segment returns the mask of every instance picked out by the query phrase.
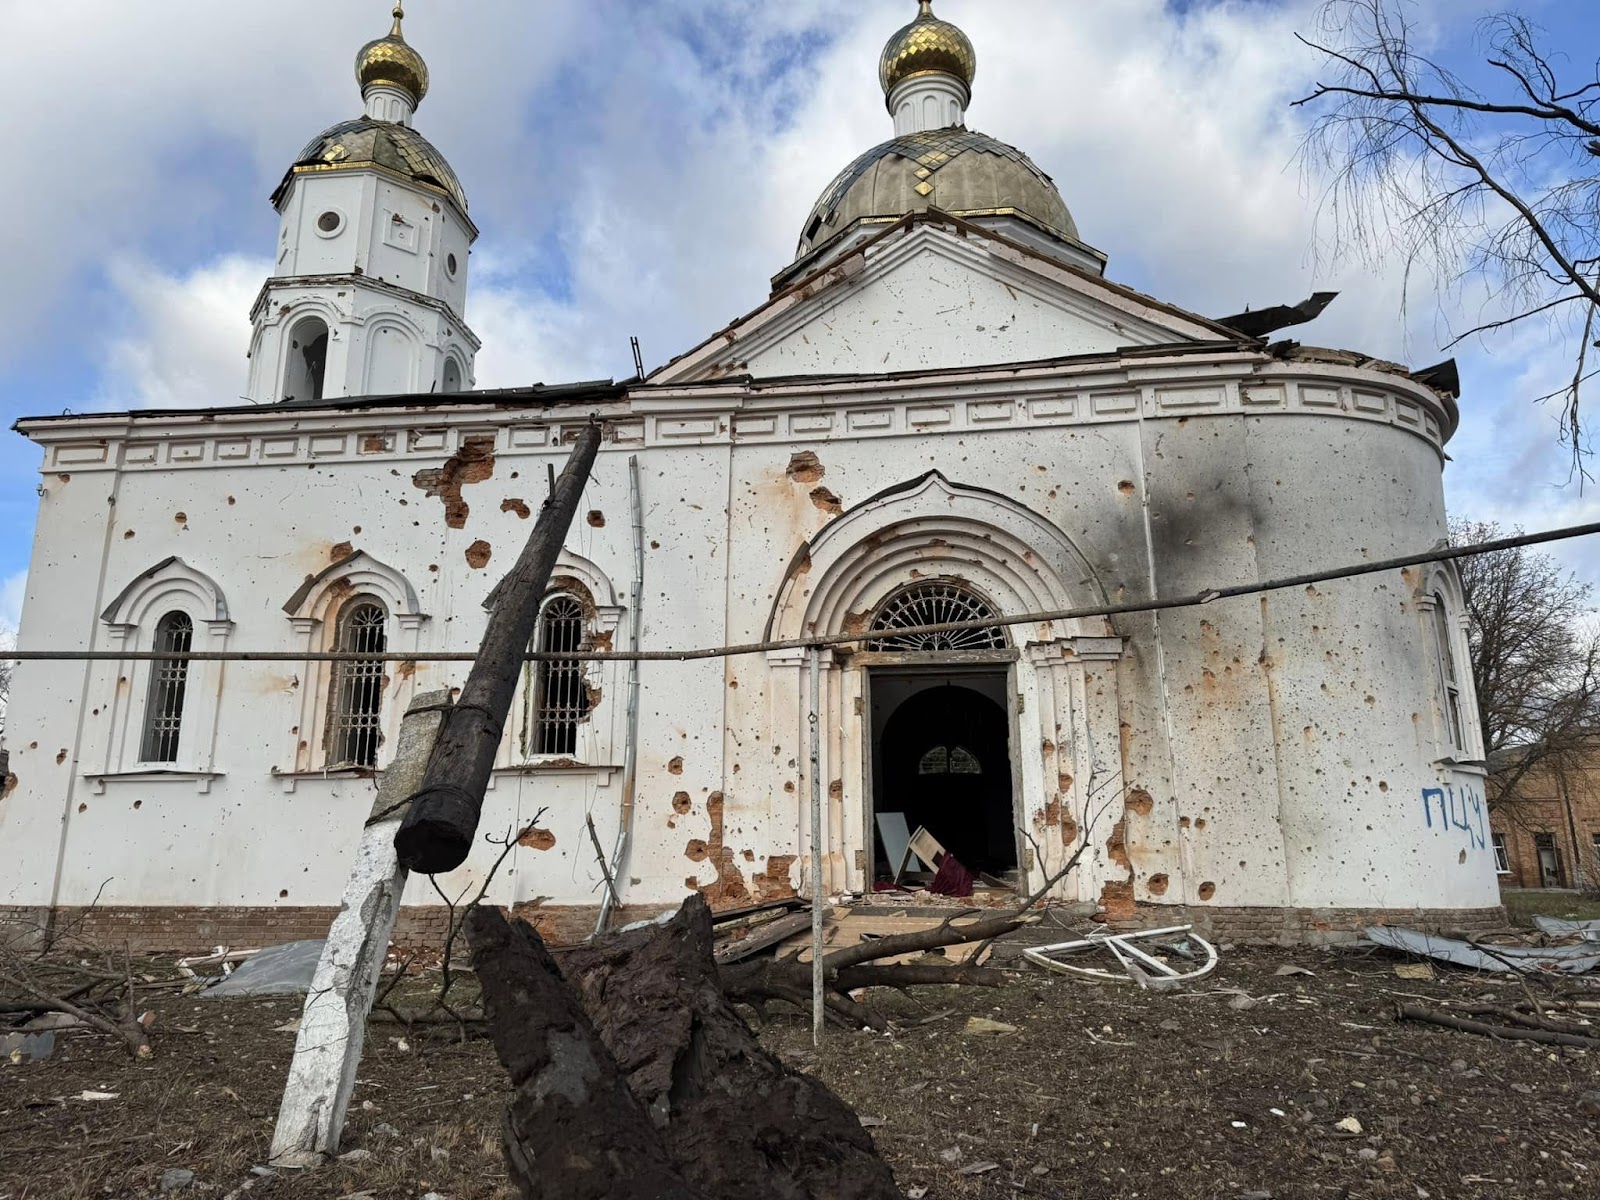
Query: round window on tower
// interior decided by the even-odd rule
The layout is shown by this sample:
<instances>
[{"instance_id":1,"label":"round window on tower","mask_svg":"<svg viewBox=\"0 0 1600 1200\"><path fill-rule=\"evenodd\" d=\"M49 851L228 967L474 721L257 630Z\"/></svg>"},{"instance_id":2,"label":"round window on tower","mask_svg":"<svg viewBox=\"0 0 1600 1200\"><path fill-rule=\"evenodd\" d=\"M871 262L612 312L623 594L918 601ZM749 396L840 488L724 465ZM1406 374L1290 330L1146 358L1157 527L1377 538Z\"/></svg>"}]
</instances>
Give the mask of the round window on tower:
<instances>
[{"instance_id":1,"label":"round window on tower","mask_svg":"<svg viewBox=\"0 0 1600 1200\"><path fill-rule=\"evenodd\" d=\"M452 253L447 255L446 264L447 273L452 278L456 277L458 270L458 261L456 256Z\"/></svg>"},{"instance_id":2,"label":"round window on tower","mask_svg":"<svg viewBox=\"0 0 1600 1200\"><path fill-rule=\"evenodd\" d=\"M326 238L336 237L345 226L345 219L342 213L333 209L322 211L316 221L316 229L319 235Z\"/></svg>"}]
</instances>

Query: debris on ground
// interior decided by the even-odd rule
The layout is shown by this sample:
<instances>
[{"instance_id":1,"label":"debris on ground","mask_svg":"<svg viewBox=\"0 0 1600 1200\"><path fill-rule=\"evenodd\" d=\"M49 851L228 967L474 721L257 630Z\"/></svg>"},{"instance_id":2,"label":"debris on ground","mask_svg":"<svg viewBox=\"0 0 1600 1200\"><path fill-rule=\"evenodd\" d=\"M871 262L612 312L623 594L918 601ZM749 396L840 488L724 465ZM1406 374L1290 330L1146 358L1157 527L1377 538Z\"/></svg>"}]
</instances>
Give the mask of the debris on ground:
<instances>
[{"instance_id":1,"label":"debris on ground","mask_svg":"<svg viewBox=\"0 0 1600 1200\"><path fill-rule=\"evenodd\" d=\"M1170 989L1196 981L1210 974L1218 963L1218 952L1213 945L1187 925L1140 931L1118 931L1100 928L1079 939L1024 949L1022 956L1039 967L1098 982L1132 982L1147 990ZM1116 971L1084 962L1089 954L1104 951L1117 963Z\"/></svg>"},{"instance_id":2,"label":"debris on ground","mask_svg":"<svg viewBox=\"0 0 1600 1200\"><path fill-rule=\"evenodd\" d=\"M1393 927L1370 927L1363 933L1368 941L1387 948L1477 970L1504 972L1584 974L1600 966L1600 945L1581 941L1563 945L1532 946L1525 943L1490 944L1484 941L1475 942Z\"/></svg>"},{"instance_id":3,"label":"debris on ground","mask_svg":"<svg viewBox=\"0 0 1600 1200\"><path fill-rule=\"evenodd\" d=\"M302 995L308 992L326 941L319 939L293 942L260 950L238 965L227 978L202 994L210 998L281 996Z\"/></svg>"}]
</instances>

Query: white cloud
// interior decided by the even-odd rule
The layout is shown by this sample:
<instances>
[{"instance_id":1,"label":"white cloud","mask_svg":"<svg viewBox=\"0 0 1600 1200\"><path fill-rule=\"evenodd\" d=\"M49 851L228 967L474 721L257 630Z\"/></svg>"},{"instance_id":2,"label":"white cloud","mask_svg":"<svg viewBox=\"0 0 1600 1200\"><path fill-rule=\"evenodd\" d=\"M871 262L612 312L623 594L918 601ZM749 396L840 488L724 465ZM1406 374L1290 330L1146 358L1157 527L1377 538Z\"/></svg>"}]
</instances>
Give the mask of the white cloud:
<instances>
[{"instance_id":1,"label":"white cloud","mask_svg":"<svg viewBox=\"0 0 1600 1200\"><path fill-rule=\"evenodd\" d=\"M27 577L27 571L20 571L0 582L0 646L15 646L15 633L19 625Z\"/></svg>"},{"instance_id":2,"label":"white cloud","mask_svg":"<svg viewBox=\"0 0 1600 1200\"><path fill-rule=\"evenodd\" d=\"M113 264L109 274L119 298L126 328L105 347L101 391L97 406L105 409L206 407L239 402L245 389L250 328L247 311L271 268L270 260L231 255L174 277L152 269L148 264L124 259Z\"/></svg>"}]
</instances>

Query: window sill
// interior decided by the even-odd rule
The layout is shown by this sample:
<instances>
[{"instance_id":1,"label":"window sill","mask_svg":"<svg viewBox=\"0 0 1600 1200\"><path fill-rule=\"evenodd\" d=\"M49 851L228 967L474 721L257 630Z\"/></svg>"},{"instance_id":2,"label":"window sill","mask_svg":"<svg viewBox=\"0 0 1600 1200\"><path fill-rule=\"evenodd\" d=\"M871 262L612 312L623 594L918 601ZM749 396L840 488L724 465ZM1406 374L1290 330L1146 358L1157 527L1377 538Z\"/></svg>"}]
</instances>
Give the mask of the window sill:
<instances>
[{"instance_id":1,"label":"window sill","mask_svg":"<svg viewBox=\"0 0 1600 1200\"><path fill-rule=\"evenodd\" d=\"M1488 772L1486 761L1479 759L1458 759L1447 753L1430 764L1436 769L1446 769L1483 778L1487 777Z\"/></svg>"},{"instance_id":2,"label":"window sill","mask_svg":"<svg viewBox=\"0 0 1600 1200\"><path fill-rule=\"evenodd\" d=\"M336 767L317 770L301 771L282 771L275 769L271 772L271 776L280 782L285 793L293 793L300 781L374 781L382 775L381 768L359 767Z\"/></svg>"},{"instance_id":3,"label":"window sill","mask_svg":"<svg viewBox=\"0 0 1600 1200\"><path fill-rule=\"evenodd\" d=\"M495 790L501 777L513 777L555 775L575 775L592 777L600 786L609 785L613 775L622 771L621 765L581 763L569 757L552 757L533 760L525 763L495 768L492 772L486 790Z\"/></svg>"},{"instance_id":4,"label":"window sill","mask_svg":"<svg viewBox=\"0 0 1600 1200\"><path fill-rule=\"evenodd\" d=\"M104 794L107 783L156 782L193 782L197 792L204 794L209 792L212 780L222 777L222 773L178 767L163 767L149 766L126 771L99 773L84 773L83 778L92 784L93 794Z\"/></svg>"}]
</instances>

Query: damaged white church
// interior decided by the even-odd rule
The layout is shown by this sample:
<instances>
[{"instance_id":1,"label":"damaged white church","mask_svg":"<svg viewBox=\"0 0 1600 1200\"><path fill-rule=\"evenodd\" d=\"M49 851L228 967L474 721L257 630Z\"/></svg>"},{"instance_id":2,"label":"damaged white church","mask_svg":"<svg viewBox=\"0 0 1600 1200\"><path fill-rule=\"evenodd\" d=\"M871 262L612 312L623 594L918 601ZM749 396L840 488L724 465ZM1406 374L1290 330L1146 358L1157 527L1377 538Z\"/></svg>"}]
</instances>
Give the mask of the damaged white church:
<instances>
[{"instance_id":1,"label":"damaged white church","mask_svg":"<svg viewBox=\"0 0 1600 1200\"><path fill-rule=\"evenodd\" d=\"M271 198L282 219L276 266L254 305L247 405L28 418L16 426L42 450L41 503L19 639L22 649L414 652L414 662L28 661L16 670L6 737L12 775L0 805L0 921L74 920L152 949L282 940L324 932L405 709L416 695L461 684L467 664L426 658L477 649L488 595L517 552L577 429L597 414L606 439L543 611L534 650L679 650L852 633L863 640L824 654L821 711L825 889L864 895L891 872L875 816L901 812L973 869L1026 888L1090 843L1058 894L1114 921L1193 922L1241 937L1307 938L1387 919L1470 925L1499 915L1482 793L1483 772L1457 580L1449 566L1382 573L1169 611L994 627L954 637L904 636L907 626L1154 600L1423 551L1445 537L1444 446L1458 424L1454 377L1271 338L1296 317L1203 318L1113 283L1052 181L1023 152L966 126L977 61L968 38L923 3L880 61L893 136L848 165L817 201L765 304L642 379L476 392L467 277L475 228L462 182L413 123L429 74L396 23L356 60L366 112L311 139ZM484 807L483 831L500 835L545 812L490 894L568 934L593 928L602 879L594 844L625 845L619 881L625 914L654 914L696 888L725 908L808 890L810 854L804 652L641 663L634 713L627 662L559 661L529 666ZM435 891L413 879L401 935L438 929ZM487 841L443 889L462 892L499 853Z\"/></svg>"}]
</instances>

